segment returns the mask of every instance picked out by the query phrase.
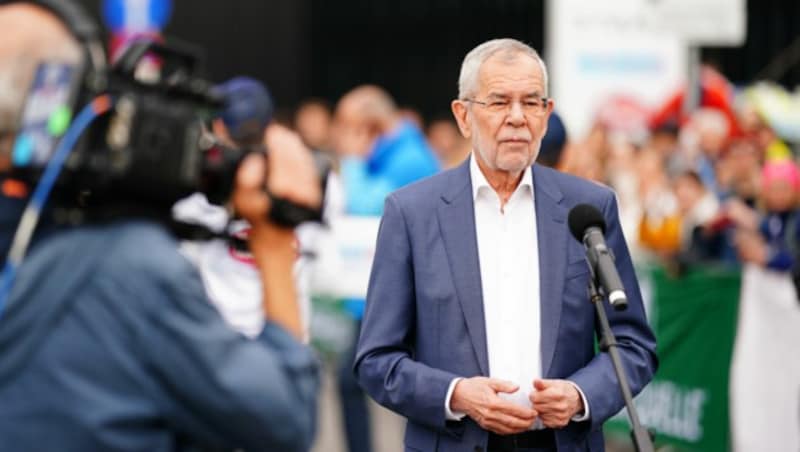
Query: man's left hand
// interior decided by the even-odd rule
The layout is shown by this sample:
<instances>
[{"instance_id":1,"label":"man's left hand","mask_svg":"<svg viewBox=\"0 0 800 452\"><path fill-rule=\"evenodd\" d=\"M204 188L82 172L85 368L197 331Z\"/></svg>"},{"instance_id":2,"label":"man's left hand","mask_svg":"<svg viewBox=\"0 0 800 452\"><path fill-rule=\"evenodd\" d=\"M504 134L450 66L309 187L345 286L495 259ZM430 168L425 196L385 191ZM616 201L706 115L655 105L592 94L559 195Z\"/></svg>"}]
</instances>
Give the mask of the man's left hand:
<instances>
[{"instance_id":1,"label":"man's left hand","mask_svg":"<svg viewBox=\"0 0 800 452\"><path fill-rule=\"evenodd\" d=\"M554 379L538 379L533 382L534 389L529 396L534 409L539 413L539 417L545 426L551 428L561 428L567 425L574 416L584 410L582 398L576 387L570 381Z\"/></svg>"}]
</instances>

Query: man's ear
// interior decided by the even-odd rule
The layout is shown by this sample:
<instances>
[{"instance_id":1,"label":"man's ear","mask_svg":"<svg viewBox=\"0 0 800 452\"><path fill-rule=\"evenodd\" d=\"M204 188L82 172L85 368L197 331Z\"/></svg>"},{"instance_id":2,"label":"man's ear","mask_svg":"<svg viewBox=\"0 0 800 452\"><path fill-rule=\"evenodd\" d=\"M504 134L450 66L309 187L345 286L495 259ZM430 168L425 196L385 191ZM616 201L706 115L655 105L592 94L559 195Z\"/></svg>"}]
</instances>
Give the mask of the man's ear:
<instances>
[{"instance_id":1,"label":"man's ear","mask_svg":"<svg viewBox=\"0 0 800 452\"><path fill-rule=\"evenodd\" d=\"M460 131L463 136L468 139L471 138L471 127L469 122L467 119L468 110L465 102L458 100L453 100L451 103L451 109L456 120Z\"/></svg>"},{"instance_id":2,"label":"man's ear","mask_svg":"<svg viewBox=\"0 0 800 452\"><path fill-rule=\"evenodd\" d=\"M552 99L548 99L547 104L547 110L544 116L543 126L541 134L542 138L546 135L548 127L550 117L554 110L554 102Z\"/></svg>"}]
</instances>

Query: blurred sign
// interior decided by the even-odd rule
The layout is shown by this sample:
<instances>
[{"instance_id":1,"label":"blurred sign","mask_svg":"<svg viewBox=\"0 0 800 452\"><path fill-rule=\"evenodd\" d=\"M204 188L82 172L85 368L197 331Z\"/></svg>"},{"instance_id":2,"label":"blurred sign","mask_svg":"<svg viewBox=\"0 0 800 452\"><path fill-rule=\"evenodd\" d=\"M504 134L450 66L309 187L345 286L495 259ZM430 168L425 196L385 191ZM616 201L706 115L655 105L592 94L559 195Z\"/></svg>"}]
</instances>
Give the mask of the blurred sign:
<instances>
[{"instance_id":1,"label":"blurred sign","mask_svg":"<svg viewBox=\"0 0 800 452\"><path fill-rule=\"evenodd\" d=\"M550 70L551 94L572 138L582 137L589 131L602 107L621 95L639 103L644 109L653 109L684 83L688 60L686 43L677 36L653 28L651 0L616 0L612 2L599 2L591 0L551 0L548 4L546 61Z\"/></svg>"},{"instance_id":2,"label":"blurred sign","mask_svg":"<svg viewBox=\"0 0 800 452\"><path fill-rule=\"evenodd\" d=\"M746 35L746 0L643 0L644 13L649 15L654 27L665 33L672 33L694 45L733 46L738 46L744 43Z\"/></svg>"},{"instance_id":3,"label":"blurred sign","mask_svg":"<svg viewBox=\"0 0 800 452\"><path fill-rule=\"evenodd\" d=\"M611 2L599 2L592 0L549 0L547 7L547 47L546 60L550 68L553 94L557 110L562 113L571 135L580 137L589 130L599 107L611 97L622 95L631 97L646 107L654 107L686 82L688 70L688 47L700 45L739 45L744 41L746 33L746 0L615 0Z\"/></svg>"},{"instance_id":4,"label":"blurred sign","mask_svg":"<svg viewBox=\"0 0 800 452\"><path fill-rule=\"evenodd\" d=\"M341 216L330 221L329 229L317 239L317 255L312 267L311 290L313 295L337 298L356 298L365 299L375 250L375 246L381 217L355 216Z\"/></svg>"}]
</instances>

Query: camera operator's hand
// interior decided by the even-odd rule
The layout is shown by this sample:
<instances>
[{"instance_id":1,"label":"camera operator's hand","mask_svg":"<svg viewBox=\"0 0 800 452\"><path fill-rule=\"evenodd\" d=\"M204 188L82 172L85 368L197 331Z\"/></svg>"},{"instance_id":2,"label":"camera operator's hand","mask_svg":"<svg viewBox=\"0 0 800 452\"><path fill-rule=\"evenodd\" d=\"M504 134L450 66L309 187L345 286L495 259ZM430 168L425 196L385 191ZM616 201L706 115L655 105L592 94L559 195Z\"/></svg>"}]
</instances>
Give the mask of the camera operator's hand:
<instances>
[{"instance_id":1,"label":"camera operator's hand","mask_svg":"<svg viewBox=\"0 0 800 452\"><path fill-rule=\"evenodd\" d=\"M265 134L265 143L269 151L266 159L258 155L250 155L242 163L237 174L236 184L232 198L235 211L251 224L249 245L261 275L263 299L263 308L268 319L284 327L298 338L302 338L303 334L292 270L297 254L294 231L280 227L269 221L268 217L271 201L264 188L275 196L309 207L319 207L322 195L316 170L310 152L295 133L283 127L274 125L268 128Z\"/></svg>"},{"instance_id":2,"label":"camera operator's hand","mask_svg":"<svg viewBox=\"0 0 800 452\"><path fill-rule=\"evenodd\" d=\"M277 125L272 125L267 128L264 140L268 151L266 163L262 156L250 155L242 162L237 175L237 182L233 196L234 209L254 227L269 223L268 214L271 203L269 198L263 189L267 188L272 195L305 206L315 208L320 206L322 197L318 175L309 149L305 147L298 135L285 127Z\"/></svg>"},{"instance_id":3,"label":"camera operator's hand","mask_svg":"<svg viewBox=\"0 0 800 452\"><path fill-rule=\"evenodd\" d=\"M266 130L264 140L268 153L268 175L267 187L274 196L288 200L296 204L312 208L320 207L322 200L322 193L318 175L311 152L304 144L298 134L280 125L271 125Z\"/></svg>"}]
</instances>

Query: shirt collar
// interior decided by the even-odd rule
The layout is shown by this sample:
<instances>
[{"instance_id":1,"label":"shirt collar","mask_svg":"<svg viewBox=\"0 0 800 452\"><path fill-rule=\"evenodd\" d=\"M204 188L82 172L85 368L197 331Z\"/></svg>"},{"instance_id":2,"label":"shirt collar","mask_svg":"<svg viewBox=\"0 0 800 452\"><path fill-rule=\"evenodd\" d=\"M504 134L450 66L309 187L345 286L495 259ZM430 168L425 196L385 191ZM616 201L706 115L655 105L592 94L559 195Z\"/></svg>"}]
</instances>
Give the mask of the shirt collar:
<instances>
[{"instance_id":1,"label":"shirt collar","mask_svg":"<svg viewBox=\"0 0 800 452\"><path fill-rule=\"evenodd\" d=\"M472 185L472 189L473 201L476 200L481 190L494 190L489 184L484 175L480 169L474 156L474 151L470 156L470 174ZM524 189L529 191L533 196L532 173L531 167L529 165L525 170L518 186L515 192Z\"/></svg>"}]
</instances>

